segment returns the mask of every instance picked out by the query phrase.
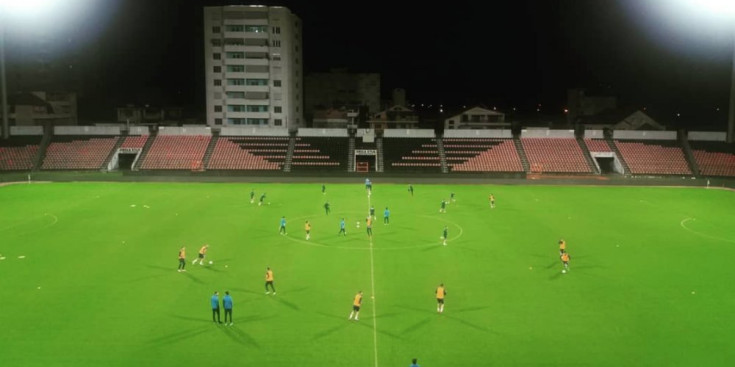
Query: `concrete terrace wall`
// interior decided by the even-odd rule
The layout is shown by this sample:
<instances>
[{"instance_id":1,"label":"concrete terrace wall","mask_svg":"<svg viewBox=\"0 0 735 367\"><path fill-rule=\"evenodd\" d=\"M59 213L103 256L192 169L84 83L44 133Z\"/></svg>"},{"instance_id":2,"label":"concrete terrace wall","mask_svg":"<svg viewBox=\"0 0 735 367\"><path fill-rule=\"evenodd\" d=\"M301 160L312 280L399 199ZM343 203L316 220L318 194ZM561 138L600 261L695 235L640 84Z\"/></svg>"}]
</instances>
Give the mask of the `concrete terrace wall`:
<instances>
[{"instance_id":1,"label":"concrete terrace wall","mask_svg":"<svg viewBox=\"0 0 735 367\"><path fill-rule=\"evenodd\" d=\"M589 139L604 139L604 131L602 130L585 130L584 134L584 138Z\"/></svg>"},{"instance_id":2,"label":"concrete terrace wall","mask_svg":"<svg viewBox=\"0 0 735 367\"><path fill-rule=\"evenodd\" d=\"M39 135L43 135L43 126L10 126L10 136L18 136Z\"/></svg>"},{"instance_id":3,"label":"concrete terrace wall","mask_svg":"<svg viewBox=\"0 0 735 367\"><path fill-rule=\"evenodd\" d=\"M223 136L272 136L289 137L289 132L287 128L254 127L226 126L221 128L220 135Z\"/></svg>"},{"instance_id":4,"label":"concrete terrace wall","mask_svg":"<svg viewBox=\"0 0 735 367\"><path fill-rule=\"evenodd\" d=\"M120 135L120 126L54 126L54 135Z\"/></svg>"},{"instance_id":5,"label":"concrete terrace wall","mask_svg":"<svg viewBox=\"0 0 735 367\"><path fill-rule=\"evenodd\" d=\"M677 135L676 131L635 131L621 130L617 130L613 132L613 138L617 140L619 139L628 140L677 140Z\"/></svg>"},{"instance_id":6,"label":"concrete terrace wall","mask_svg":"<svg viewBox=\"0 0 735 367\"><path fill-rule=\"evenodd\" d=\"M134 126L129 128L129 135L148 135L150 134L149 129L147 126Z\"/></svg>"},{"instance_id":7,"label":"concrete terrace wall","mask_svg":"<svg viewBox=\"0 0 735 367\"><path fill-rule=\"evenodd\" d=\"M165 127L161 126L163 127L159 127L158 135L211 135L211 131L210 127L199 127L201 126L193 127Z\"/></svg>"},{"instance_id":8,"label":"concrete terrace wall","mask_svg":"<svg viewBox=\"0 0 735 367\"><path fill-rule=\"evenodd\" d=\"M299 128L296 136L305 137L348 137L349 135L346 129L332 128Z\"/></svg>"},{"instance_id":9,"label":"concrete terrace wall","mask_svg":"<svg viewBox=\"0 0 735 367\"><path fill-rule=\"evenodd\" d=\"M443 138L513 138L511 130L505 129L474 130L453 129L449 129L444 131Z\"/></svg>"},{"instance_id":10,"label":"concrete terrace wall","mask_svg":"<svg viewBox=\"0 0 735 367\"><path fill-rule=\"evenodd\" d=\"M384 137L389 138L434 138L435 134L434 130L430 129L385 129L383 135Z\"/></svg>"},{"instance_id":11,"label":"concrete terrace wall","mask_svg":"<svg viewBox=\"0 0 735 367\"><path fill-rule=\"evenodd\" d=\"M711 141L722 142L726 141L726 132L706 132L690 131L687 136L688 140L695 141Z\"/></svg>"},{"instance_id":12,"label":"concrete terrace wall","mask_svg":"<svg viewBox=\"0 0 735 367\"><path fill-rule=\"evenodd\" d=\"M540 129L523 129L521 135L522 138L575 138L574 130L562 130Z\"/></svg>"}]
</instances>

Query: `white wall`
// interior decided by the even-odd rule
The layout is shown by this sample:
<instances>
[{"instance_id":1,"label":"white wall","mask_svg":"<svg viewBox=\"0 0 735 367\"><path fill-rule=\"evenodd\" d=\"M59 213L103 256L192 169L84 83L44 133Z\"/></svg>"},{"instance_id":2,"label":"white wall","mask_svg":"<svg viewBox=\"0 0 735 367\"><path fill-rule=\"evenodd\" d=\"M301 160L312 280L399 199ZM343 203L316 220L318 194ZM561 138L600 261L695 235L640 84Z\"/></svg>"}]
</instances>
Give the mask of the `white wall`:
<instances>
[{"instance_id":1,"label":"white wall","mask_svg":"<svg viewBox=\"0 0 735 367\"><path fill-rule=\"evenodd\" d=\"M10 126L10 132L9 130L11 136L36 135L43 135L43 126Z\"/></svg>"},{"instance_id":2,"label":"white wall","mask_svg":"<svg viewBox=\"0 0 735 367\"><path fill-rule=\"evenodd\" d=\"M211 135L211 129L208 127L168 127L160 126L158 133L160 135Z\"/></svg>"},{"instance_id":3,"label":"white wall","mask_svg":"<svg viewBox=\"0 0 735 367\"><path fill-rule=\"evenodd\" d=\"M120 126L54 126L54 135L120 135Z\"/></svg>"},{"instance_id":4,"label":"white wall","mask_svg":"<svg viewBox=\"0 0 735 367\"><path fill-rule=\"evenodd\" d=\"M387 138L395 137L398 138L434 138L435 134L434 130L430 129L385 129L383 136Z\"/></svg>"},{"instance_id":5,"label":"white wall","mask_svg":"<svg viewBox=\"0 0 735 367\"><path fill-rule=\"evenodd\" d=\"M613 132L613 138L616 139L639 140L677 140L677 135L676 131L635 131L621 130L617 130Z\"/></svg>"},{"instance_id":6,"label":"white wall","mask_svg":"<svg viewBox=\"0 0 735 367\"><path fill-rule=\"evenodd\" d=\"M298 131L297 136L306 137L348 137L349 135L346 129L332 128L299 128Z\"/></svg>"},{"instance_id":7,"label":"white wall","mask_svg":"<svg viewBox=\"0 0 735 367\"><path fill-rule=\"evenodd\" d=\"M602 130L585 130L584 134L584 138L589 139L604 139L604 131Z\"/></svg>"},{"instance_id":8,"label":"white wall","mask_svg":"<svg viewBox=\"0 0 735 367\"><path fill-rule=\"evenodd\" d=\"M222 126L220 134L222 136L280 136L285 137L289 136L289 132L287 128L252 127L232 126Z\"/></svg>"},{"instance_id":9,"label":"white wall","mask_svg":"<svg viewBox=\"0 0 735 367\"><path fill-rule=\"evenodd\" d=\"M147 126L131 126L129 130L129 135L148 135L150 134L149 129Z\"/></svg>"},{"instance_id":10,"label":"white wall","mask_svg":"<svg viewBox=\"0 0 735 367\"><path fill-rule=\"evenodd\" d=\"M444 130L444 138L512 138L512 134L511 130L505 129L477 130L458 130L453 129L449 130Z\"/></svg>"},{"instance_id":11,"label":"white wall","mask_svg":"<svg viewBox=\"0 0 735 367\"><path fill-rule=\"evenodd\" d=\"M521 133L521 138L575 138L574 130L562 130L540 129L523 129Z\"/></svg>"},{"instance_id":12,"label":"white wall","mask_svg":"<svg viewBox=\"0 0 735 367\"><path fill-rule=\"evenodd\" d=\"M690 131L688 134L688 140L695 141L717 141L722 142L726 141L726 132L707 132Z\"/></svg>"}]
</instances>

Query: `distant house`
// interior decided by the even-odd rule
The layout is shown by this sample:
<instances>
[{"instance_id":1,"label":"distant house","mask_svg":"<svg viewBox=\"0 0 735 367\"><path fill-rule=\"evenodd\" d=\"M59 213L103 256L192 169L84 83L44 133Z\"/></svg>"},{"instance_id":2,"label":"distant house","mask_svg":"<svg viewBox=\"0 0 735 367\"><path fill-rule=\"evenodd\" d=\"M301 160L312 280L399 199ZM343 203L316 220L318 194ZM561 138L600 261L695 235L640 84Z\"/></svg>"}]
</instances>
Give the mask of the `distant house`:
<instances>
[{"instance_id":1,"label":"distant house","mask_svg":"<svg viewBox=\"0 0 735 367\"><path fill-rule=\"evenodd\" d=\"M405 106L396 105L378 113L372 115L368 122L369 127L377 130L392 129L411 129L418 128L419 118L415 111Z\"/></svg>"},{"instance_id":2,"label":"distant house","mask_svg":"<svg viewBox=\"0 0 735 367\"><path fill-rule=\"evenodd\" d=\"M665 130L665 127L643 111L635 109L615 109L605 111L593 116L582 117L578 117L577 121L583 124L586 129L597 129L610 128L614 130Z\"/></svg>"},{"instance_id":3,"label":"distant house","mask_svg":"<svg viewBox=\"0 0 735 367\"><path fill-rule=\"evenodd\" d=\"M151 124L174 125L182 123L183 113L183 109L178 107L164 107L166 108L148 106L142 107L131 105L127 105L129 106L117 108L117 122L133 124Z\"/></svg>"},{"instance_id":4,"label":"distant house","mask_svg":"<svg viewBox=\"0 0 735 367\"><path fill-rule=\"evenodd\" d=\"M488 129L509 126L505 121L505 114L497 111L488 109L481 107L473 107L444 120L444 129Z\"/></svg>"},{"instance_id":5,"label":"distant house","mask_svg":"<svg viewBox=\"0 0 735 367\"><path fill-rule=\"evenodd\" d=\"M356 126L356 119L358 116L359 112L357 111L345 109L327 109L325 110L315 110L313 114L313 127L318 128L347 128L352 126Z\"/></svg>"},{"instance_id":6,"label":"distant house","mask_svg":"<svg viewBox=\"0 0 735 367\"><path fill-rule=\"evenodd\" d=\"M77 125L78 123L76 94L67 92L51 92L35 91L15 94L9 98L9 119L13 124L18 126L25 125Z\"/></svg>"}]
</instances>

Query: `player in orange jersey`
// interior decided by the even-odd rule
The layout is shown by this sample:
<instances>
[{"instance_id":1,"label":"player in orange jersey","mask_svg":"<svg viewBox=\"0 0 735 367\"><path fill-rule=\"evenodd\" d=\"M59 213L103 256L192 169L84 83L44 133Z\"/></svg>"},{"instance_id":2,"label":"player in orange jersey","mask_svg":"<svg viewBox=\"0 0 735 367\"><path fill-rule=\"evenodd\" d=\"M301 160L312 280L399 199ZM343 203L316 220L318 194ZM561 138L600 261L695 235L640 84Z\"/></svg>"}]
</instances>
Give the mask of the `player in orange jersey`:
<instances>
[{"instance_id":1,"label":"player in orange jersey","mask_svg":"<svg viewBox=\"0 0 735 367\"><path fill-rule=\"evenodd\" d=\"M359 291L355 296L353 300L353 309L351 313L350 312L349 320L352 320L354 315L354 320L357 321L359 320L359 314L362 298L363 292Z\"/></svg>"},{"instance_id":2,"label":"player in orange jersey","mask_svg":"<svg viewBox=\"0 0 735 367\"><path fill-rule=\"evenodd\" d=\"M186 256L186 252L185 247L181 246L183 247L179 250L178 256L179 262L178 268L178 272L182 272L187 270L185 270Z\"/></svg>"},{"instance_id":3,"label":"player in orange jersey","mask_svg":"<svg viewBox=\"0 0 735 367\"><path fill-rule=\"evenodd\" d=\"M444 300L447 293L443 283L438 286L436 290L437 306L437 312L442 313L444 308Z\"/></svg>"}]
</instances>

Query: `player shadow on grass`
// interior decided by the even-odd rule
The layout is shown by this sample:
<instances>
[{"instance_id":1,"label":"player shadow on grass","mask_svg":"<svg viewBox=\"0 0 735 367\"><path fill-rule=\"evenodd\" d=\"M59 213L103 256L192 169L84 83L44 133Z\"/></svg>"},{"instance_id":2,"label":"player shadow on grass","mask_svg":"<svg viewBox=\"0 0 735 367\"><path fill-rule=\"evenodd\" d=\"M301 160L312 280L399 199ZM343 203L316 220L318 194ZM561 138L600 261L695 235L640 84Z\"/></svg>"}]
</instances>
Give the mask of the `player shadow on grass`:
<instances>
[{"instance_id":1,"label":"player shadow on grass","mask_svg":"<svg viewBox=\"0 0 735 367\"><path fill-rule=\"evenodd\" d=\"M253 346L260 349L260 345L256 341L256 340L236 326L228 326L222 328L224 334L229 337L234 341L242 345L248 345Z\"/></svg>"},{"instance_id":2,"label":"player shadow on grass","mask_svg":"<svg viewBox=\"0 0 735 367\"><path fill-rule=\"evenodd\" d=\"M313 335L313 340L317 340L323 338L332 334L342 329L343 329L350 325L347 323L343 323L338 326L327 329L317 333Z\"/></svg>"},{"instance_id":3,"label":"player shadow on grass","mask_svg":"<svg viewBox=\"0 0 735 367\"><path fill-rule=\"evenodd\" d=\"M407 327L399 333L403 334L402 335L417 331L418 330L428 325L430 322L432 318L428 317L418 322Z\"/></svg>"},{"instance_id":4,"label":"player shadow on grass","mask_svg":"<svg viewBox=\"0 0 735 367\"><path fill-rule=\"evenodd\" d=\"M172 344L188 339L195 337L201 334L207 333L212 331L212 329L202 329L198 327L197 328L181 331L173 333L149 340L146 344L149 347L158 347Z\"/></svg>"},{"instance_id":5,"label":"player shadow on grass","mask_svg":"<svg viewBox=\"0 0 735 367\"><path fill-rule=\"evenodd\" d=\"M451 320L482 332L494 334L501 334L488 328L467 321L461 318L449 315L448 313L442 313L438 316ZM452 312L454 314L465 312L474 311L490 308L490 306L480 306L464 309L459 309ZM430 309L422 309L414 307L404 306L396 306L406 309L414 311L418 311L423 313L438 314Z\"/></svg>"},{"instance_id":6,"label":"player shadow on grass","mask_svg":"<svg viewBox=\"0 0 735 367\"><path fill-rule=\"evenodd\" d=\"M336 315L319 312L315 313L329 318L330 318L353 324L357 326L363 327L371 329L373 328L373 324L369 322L363 322L367 319L361 318L362 321L351 321ZM376 331L381 334L389 336L398 339L402 339L400 336L384 330L377 329Z\"/></svg>"}]
</instances>

